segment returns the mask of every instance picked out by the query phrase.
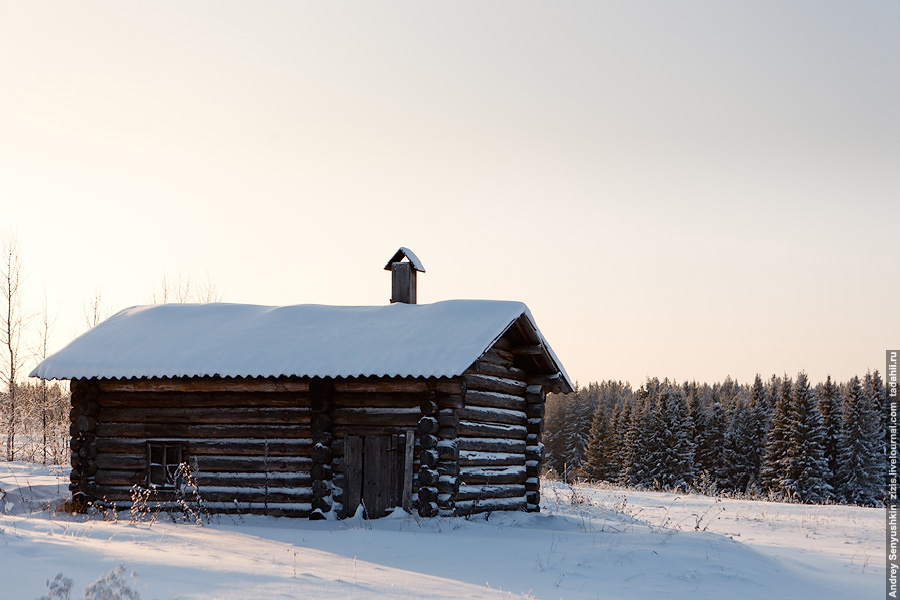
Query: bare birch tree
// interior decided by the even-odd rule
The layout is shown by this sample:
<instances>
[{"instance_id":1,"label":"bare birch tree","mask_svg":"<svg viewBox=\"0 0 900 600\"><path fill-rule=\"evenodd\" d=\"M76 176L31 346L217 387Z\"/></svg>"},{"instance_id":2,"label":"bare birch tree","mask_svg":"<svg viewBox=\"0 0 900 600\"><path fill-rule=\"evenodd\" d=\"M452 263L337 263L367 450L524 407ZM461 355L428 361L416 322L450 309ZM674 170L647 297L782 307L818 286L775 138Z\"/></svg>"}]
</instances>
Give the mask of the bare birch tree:
<instances>
[{"instance_id":1,"label":"bare birch tree","mask_svg":"<svg viewBox=\"0 0 900 600\"><path fill-rule=\"evenodd\" d=\"M109 308L104 306L102 300L102 291L98 289L90 300L85 303L84 308L84 315L85 323L89 329L91 329L110 316L110 312Z\"/></svg>"},{"instance_id":2,"label":"bare birch tree","mask_svg":"<svg viewBox=\"0 0 900 600\"><path fill-rule=\"evenodd\" d=\"M21 351L21 338L26 325L26 317L23 311L22 298L24 276L20 249L17 236L12 232L8 232L3 235L3 259L0 268L0 312L0 342L3 346L4 359L0 365L0 381L7 386L6 427L6 456L9 461L14 460L17 417L17 378L20 369L24 367L24 357Z\"/></svg>"},{"instance_id":3,"label":"bare birch tree","mask_svg":"<svg viewBox=\"0 0 900 600\"><path fill-rule=\"evenodd\" d=\"M205 303L220 302L223 296L212 279L208 276L200 280L199 285L195 285L191 278L180 272L176 278L163 274L158 287L154 287L151 297L152 304L177 303Z\"/></svg>"},{"instance_id":4,"label":"bare birch tree","mask_svg":"<svg viewBox=\"0 0 900 600\"><path fill-rule=\"evenodd\" d=\"M51 316L48 306L47 297L45 288L44 293L41 315L41 328L39 334L39 344L37 354L38 361L42 361L48 356L49 342L50 335L55 324L56 318L55 314ZM40 403L39 401L41 419L43 463L48 465L48 436L50 416L52 410L46 380L41 379L40 384Z\"/></svg>"}]
</instances>

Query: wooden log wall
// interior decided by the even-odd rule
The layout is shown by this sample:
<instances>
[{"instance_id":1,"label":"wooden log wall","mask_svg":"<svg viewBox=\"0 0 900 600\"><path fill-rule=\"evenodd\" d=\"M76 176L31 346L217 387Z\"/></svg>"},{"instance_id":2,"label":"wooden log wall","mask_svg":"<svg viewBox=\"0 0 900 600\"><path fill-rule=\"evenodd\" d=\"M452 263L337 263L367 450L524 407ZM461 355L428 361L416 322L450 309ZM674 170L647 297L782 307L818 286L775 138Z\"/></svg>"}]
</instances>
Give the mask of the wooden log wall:
<instances>
[{"instance_id":1,"label":"wooden log wall","mask_svg":"<svg viewBox=\"0 0 900 600\"><path fill-rule=\"evenodd\" d=\"M466 388L465 407L457 411L459 420L457 445L459 457L459 475L460 485L454 497L456 514L463 515L496 510L524 510L528 508L528 475L530 471L526 454L530 437L526 373L514 365L515 357L512 346L507 340L502 339L465 373Z\"/></svg>"},{"instance_id":2,"label":"wooden log wall","mask_svg":"<svg viewBox=\"0 0 900 600\"><path fill-rule=\"evenodd\" d=\"M460 378L421 380L408 379L218 380L199 379L127 380L76 380L72 382L71 438L72 458L71 489L76 506L84 507L95 501L126 509L133 503L133 486L148 487L148 441L179 445L195 476L204 506L214 511L245 512L324 518L330 511L342 517L349 514L345 452L347 436L403 436L415 432L403 455L412 455L411 468L402 472L403 506L426 516L464 515L493 510L539 510L544 391L540 385L529 385L524 371L515 366L511 344L502 339ZM176 506L177 494L171 489L158 488L152 498L162 506Z\"/></svg>"},{"instance_id":3,"label":"wooden log wall","mask_svg":"<svg viewBox=\"0 0 900 600\"><path fill-rule=\"evenodd\" d=\"M314 445L311 423L309 384L301 381L245 380L94 380L73 382L72 438L73 458L72 480L80 492L89 491L92 499L123 509L132 506L132 486L148 487L148 442L163 442L168 445L181 445L183 461L190 465L204 507L212 511L261 513L274 515L310 516L314 499L312 480ZM176 500L177 493L169 488L157 488L150 499L164 506ZM74 457L95 455L92 461Z\"/></svg>"}]
</instances>

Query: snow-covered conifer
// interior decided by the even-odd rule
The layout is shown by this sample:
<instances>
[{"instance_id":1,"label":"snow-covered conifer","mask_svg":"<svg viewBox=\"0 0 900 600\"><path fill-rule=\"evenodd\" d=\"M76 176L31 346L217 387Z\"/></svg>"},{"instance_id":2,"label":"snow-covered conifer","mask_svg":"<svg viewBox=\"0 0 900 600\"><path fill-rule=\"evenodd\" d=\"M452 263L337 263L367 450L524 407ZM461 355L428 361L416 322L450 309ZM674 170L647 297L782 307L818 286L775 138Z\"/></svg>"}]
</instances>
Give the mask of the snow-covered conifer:
<instances>
[{"instance_id":1,"label":"snow-covered conifer","mask_svg":"<svg viewBox=\"0 0 900 600\"><path fill-rule=\"evenodd\" d=\"M842 500L853 503L874 504L881 500L884 481L881 469L880 415L874 413L871 402L861 385L858 377L853 377L847 384L842 405L842 427L838 459L838 472L836 478L838 486L838 494Z\"/></svg>"},{"instance_id":2,"label":"snow-covered conifer","mask_svg":"<svg viewBox=\"0 0 900 600\"><path fill-rule=\"evenodd\" d=\"M836 486L834 477L837 473L838 456L842 425L841 408L841 395L838 386L833 382L829 374L825 383L817 386L818 408L821 415L825 434L824 447L825 456L832 476L828 482L832 487Z\"/></svg>"},{"instance_id":3,"label":"snow-covered conifer","mask_svg":"<svg viewBox=\"0 0 900 600\"><path fill-rule=\"evenodd\" d=\"M810 388L806 373L800 372L793 386L793 404L790 416L790 426L788 452L788 470L785 482L786 491L803 502L824 502L831 494L833 487L827 483L831 476L825 454L825 432L817 405L814 391Z\"/></svg>"}]
</instances>

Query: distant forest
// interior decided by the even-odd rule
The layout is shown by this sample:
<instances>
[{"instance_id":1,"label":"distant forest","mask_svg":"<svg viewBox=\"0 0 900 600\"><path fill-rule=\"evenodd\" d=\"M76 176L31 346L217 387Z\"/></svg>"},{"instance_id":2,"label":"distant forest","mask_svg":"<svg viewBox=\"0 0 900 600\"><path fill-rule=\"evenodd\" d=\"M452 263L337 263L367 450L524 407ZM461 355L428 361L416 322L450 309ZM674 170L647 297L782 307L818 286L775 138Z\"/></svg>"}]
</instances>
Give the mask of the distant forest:
<instances>
[{"instance_id":1,"label":"distant forest","mask_svg":"<svg viewBox=\"0 0 900 600\"><path fill-rule=\"evenodd\" d=\"M729 379L713 385L649 379L635 391L625 382L607 381L577 388L573 394L548 396L544 437L546 471L567 481L579 478L651 489L758 496L808 503L836 502L880 506L885 492L887 393L878 371L838 384L830 379L813 387L803 371L794 378L774 376L765 383L758 375L752 385L739 384Z\"/></svg>"}]
</instances>

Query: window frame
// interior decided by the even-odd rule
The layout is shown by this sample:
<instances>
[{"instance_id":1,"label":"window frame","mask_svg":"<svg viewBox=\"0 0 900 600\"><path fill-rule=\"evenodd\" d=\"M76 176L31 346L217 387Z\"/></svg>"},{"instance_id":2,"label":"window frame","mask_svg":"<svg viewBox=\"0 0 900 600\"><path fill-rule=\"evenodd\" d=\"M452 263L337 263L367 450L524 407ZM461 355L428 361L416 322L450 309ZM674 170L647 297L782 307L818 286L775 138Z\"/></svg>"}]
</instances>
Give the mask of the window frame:
<instances>
[{"instance_id":1,"label":"window frame","mask_svg":"<svg viewBox=\"0 0 900 600\"><path fill-rule=\"evenodd\" d=\"M184 442L156 441L151 440L146 442L146 456L147 462L146 483L148 487L159 489L174 489L181 485L181 478L178 474L178 466L186 462L186 448ZM164 476L162 484L158 480L160 467ZM157 469L156 474L153 468Z\"/></svg>"}]
</instances>

